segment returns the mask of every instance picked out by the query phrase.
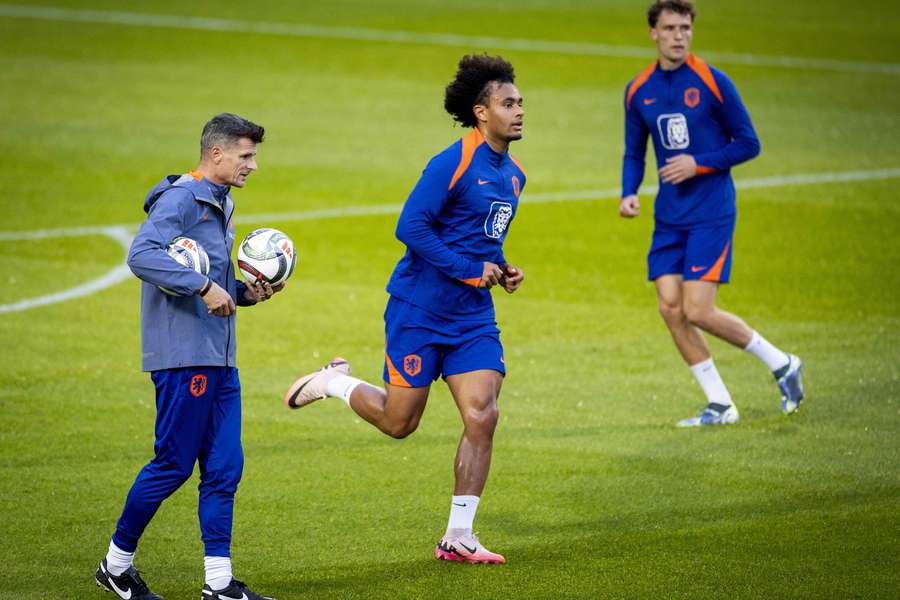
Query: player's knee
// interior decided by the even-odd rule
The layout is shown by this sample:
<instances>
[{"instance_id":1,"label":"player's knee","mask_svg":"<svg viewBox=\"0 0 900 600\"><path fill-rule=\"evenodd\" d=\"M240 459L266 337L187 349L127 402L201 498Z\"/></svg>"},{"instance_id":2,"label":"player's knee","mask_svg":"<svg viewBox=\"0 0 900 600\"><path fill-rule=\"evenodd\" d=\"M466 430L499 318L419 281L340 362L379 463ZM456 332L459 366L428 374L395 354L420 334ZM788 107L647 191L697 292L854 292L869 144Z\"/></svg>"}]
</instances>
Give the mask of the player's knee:
<instances>
[{"instance_id":1,"label":"player's knee","mask_svg":"<svg viewBox=\"0 0 900 600\"><path fill-rule=\"evenodd\" d=\"M496 427L499 417L499 410L495 401L491 401L482 407L468 410L464 418L466 429L492 433Z\"/></svg>"},{"instance_id":2,"label":"player's knee","mask_svg":"<svg viewBox=\"0 0 900 600\"><path fill-rule=\"evenodd\" d=\"M242 477L244 462L243 452L237 452L216 468L205 470L201 469L201 487L207 486L227 492L233 493L235 492Z\"/></svg>"},{"instance_id":3,"label":"player's knee","mask_svg":"<svg viewBox=\"0 0 900 600\"><path fill-rule=\"evenodd\" d=\"M157 478L171 481L177 488L192 476L194 467L193 463L189 464L185 461L170 459L163 459L157 456L152 462L152 470Z\"/></svg>"},{"instance_id":4,"label":"player's knee","mask_svg":"<svg viewBox=\"0 0 900 600\"><path fill-rule=\"evenodd\" d=\"M685 314L680 303L674 302L670 302L661 300L658 307L660 314L664 320L668 323L678 322L683 320L685 318Z\"/></svg>"},{"instance_id":5,"label":"player's knee","mask_svg":"<svg viewBox=\"0 0 900 600\"><path fill-rule=\"evenodd\" d=\"M708 307L699 304L686 302L684 308L684 313L688 321L693 325L701 327L701 328L708 322L711 311Z\"/></svg>"},{"instance_id":6,"label":"player's knee","mask_svg":"<svg viewBox=\"0 0 900 600\"><path fill-rule=\"evenodd\" d=\"M386 433L391 437L395 439L403 439L409 436L417 429L418 423L418 419L392 424L387 428Z\"/></svg>"}]
</instances>

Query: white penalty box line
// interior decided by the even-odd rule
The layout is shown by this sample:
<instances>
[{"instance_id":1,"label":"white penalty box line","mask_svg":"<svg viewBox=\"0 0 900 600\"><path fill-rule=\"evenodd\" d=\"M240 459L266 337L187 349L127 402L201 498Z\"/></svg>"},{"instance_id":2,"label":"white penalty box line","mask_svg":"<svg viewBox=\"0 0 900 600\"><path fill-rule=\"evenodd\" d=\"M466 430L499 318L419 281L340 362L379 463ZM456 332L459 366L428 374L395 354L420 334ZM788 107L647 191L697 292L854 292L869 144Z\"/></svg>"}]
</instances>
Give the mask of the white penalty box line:
<instances>
[{"instance_id":1,"label":"white penalty box line","mask_svg":"<svg viewBox=\"0 0 900 600\"><path fill-rule=\"evenodd\" d=\"M295 37L422 45L446 46L482 49L497 49L569 55L650 59L655 58L655 51L644 47L581 42L452 34L319 25L301 23L273 22L131 12L72 9L59 7L11 4L0 4L0 17L36 19L75 23L85 23L271 35ZM712 62L725 64L894 75L900 75L900 64L893 63L839 60L823 58L710 51L703 55Z\"/></svg>"},{"instance_id":2,"label":"white penalty box line","mask_svg":"<svg viewBox=\"0 0 900 600\"><path fill-rule=\"evenodd\" d=\"M860 182L900 178L900 168L874 170L778 176L735 181L736 189L753 189L792 186ZM240 223L266 223L386 215L398 214L402 206L397 204L378 204L290 212L245 214L235 219ZM0 242L34 240L65 237L106 236L118 242L125 250L129 248L138 224L119 224L36 230L0 232ZM131 273L127 266L121 263L102 276L66 290L9 304L0 304L0 314L27 310L89 295L114 285L130 277ZM614 199L620 196L619 187L602 190L589 190L526 194L522 198L522 203L529 204L564 202L580 202L596 200ZM658 187L649 185L642 190L644 195L655 195Z\"/></svg>"}]
</instances>

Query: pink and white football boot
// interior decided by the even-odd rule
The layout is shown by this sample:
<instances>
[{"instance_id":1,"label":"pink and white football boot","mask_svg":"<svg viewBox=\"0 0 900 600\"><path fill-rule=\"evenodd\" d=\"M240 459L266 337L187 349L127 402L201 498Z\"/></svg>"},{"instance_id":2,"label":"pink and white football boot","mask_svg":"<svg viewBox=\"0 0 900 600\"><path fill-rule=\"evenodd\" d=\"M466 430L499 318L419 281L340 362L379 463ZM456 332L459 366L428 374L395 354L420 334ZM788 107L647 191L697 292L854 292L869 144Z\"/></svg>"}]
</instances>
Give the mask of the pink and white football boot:
<instances>
[{"instance_id":1,"label":"pink and white football boot","mask_svg":"<svg viewBox=\"0 0 900 600\"><path fill-rule=\"evenodd\" d=\"M435 547L435 559L442 560L465 562L475 564L503 564L507 561L504 556L487 550L480 542L475 534L469 533L456 537L449 537L445 535Z\"/></svg>"},{"instance_id":2,"label":"pink and white football boot","mask_svg":"<svg viewBox=\"0 0 900 600\"><path fill-rule=\"evenodd\" d=\"M351 375L351 367L347 361L336 356L333 360L317 371L306 375L296 380L291 386L283 398L286 406L292 409L298 409L320 399L327 398L327 384L335 377L339 375Z\"/></svg>"}]
</instances>

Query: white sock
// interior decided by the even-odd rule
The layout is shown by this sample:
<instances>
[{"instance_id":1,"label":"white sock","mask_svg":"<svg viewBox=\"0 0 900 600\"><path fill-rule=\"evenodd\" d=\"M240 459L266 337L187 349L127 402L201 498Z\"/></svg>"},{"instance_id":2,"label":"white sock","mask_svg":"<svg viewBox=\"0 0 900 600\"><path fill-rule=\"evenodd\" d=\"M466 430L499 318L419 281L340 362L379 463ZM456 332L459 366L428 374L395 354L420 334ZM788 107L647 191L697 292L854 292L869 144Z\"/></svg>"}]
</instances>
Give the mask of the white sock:
<instances>
[{"instance_id":1,"label":"white sock","mask_svg":"<svg viewBox=\"0 0 900 600\"><path fill-rule=\"evenodd\" d=\"M744 348L765 363L768 368L774 372L785 366L789 363L789 359L788 355L774 346L766 340L754 330L752 336L750 343Z\"/></svg>"},{"instance_id":2,"label":"white sock","mask_svg":"<svg viewBox=\"0 0 900 600\"><path fill-rule=\"evenodd\" d=\"M713 403L728 406L732 405L732 399L711 358L689 367L708 398L708 403Z\"/></svg>"},{"instance_id":3,"label":"white sock","mask_svg":"<svg viewBox=\"0 0 900 600\"><path fill-rule=\"evenodd\" d=\"M106 558L107 564L107 569L113 576L119 576L133 564L134 552L127 552L116 546L111 540Z\"/></svg>"},{"instance_id":4,"label":"white sock","mask_svg":"<svg viewBox=\"0 0 900 600\"><path fill-rule=\"evenodd\" d=\"M205 574L205 583L213 590L221 590L227 587L233 578L231 561L230 557L208 556L204 556Z\"/></svg>"},{"instance_id":5,"label":"white sock","mask_svg":"<svg viewBox=\"0 0 900 600\"><path fill-rule=\"evenodd\" d=\"M337 375L328 382L326 389L328 396L337 397L342 399L350 406L350 396L355 388L359 385L365 383L363 380L345 375Z\"/></svg>"},{"instance_id":6,"label":"white sock","mask_svg":"<svg viewBox=\"0 0 900 600\"><path fill-rule=\"evenodd\" d=\"M478 496L466 495L454 496L452 497L450 514L447 529L447 534L454 533L458 535L471 532L476 512L480 499Z\"/></svg>"}]
</instances>

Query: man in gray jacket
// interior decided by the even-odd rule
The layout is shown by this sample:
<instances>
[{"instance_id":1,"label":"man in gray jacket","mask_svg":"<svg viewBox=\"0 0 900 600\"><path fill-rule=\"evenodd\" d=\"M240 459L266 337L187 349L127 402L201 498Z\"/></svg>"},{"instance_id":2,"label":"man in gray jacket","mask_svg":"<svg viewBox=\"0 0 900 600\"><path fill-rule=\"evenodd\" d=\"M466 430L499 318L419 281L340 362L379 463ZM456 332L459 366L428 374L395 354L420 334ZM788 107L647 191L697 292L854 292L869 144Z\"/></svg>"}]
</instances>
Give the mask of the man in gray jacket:
<instances>
[{"instance_id":1,"label":"man in gray jacket","mask_svg":"<svg viewBox=\"0 0 900 600\"><path fill-rule=\"evenodd\" d=\"M95 575L98 585L126 600L159 600L132 565L139 538L163 501L189 478L196 462L200 462L199 517L205 552L206 583L201 596L209 600L265 600L232 576L230 552L234 495L242 473L243 453L240 440L241 418L241 389L235 362L236 353L235 324L236 306L249 306L268 299L282 288L236 281L231 255L234 242L233 206L229 188L244 186L247 176L256 169L256 146L264 140L264 128L236 115L223 112L209 121L201 132L201 164L189 174L167 176L146 195L144 208L148 215L133 242L128 255L128 266L141 281L142 365L156 386L155 457L140 471L129 493L108 550ZM195 240L208 252L210 269L208 277L180 264L167 254L166 247L180 235ZM160 286L179 295L162 293Z\"/></svg>"}]
</instances>

